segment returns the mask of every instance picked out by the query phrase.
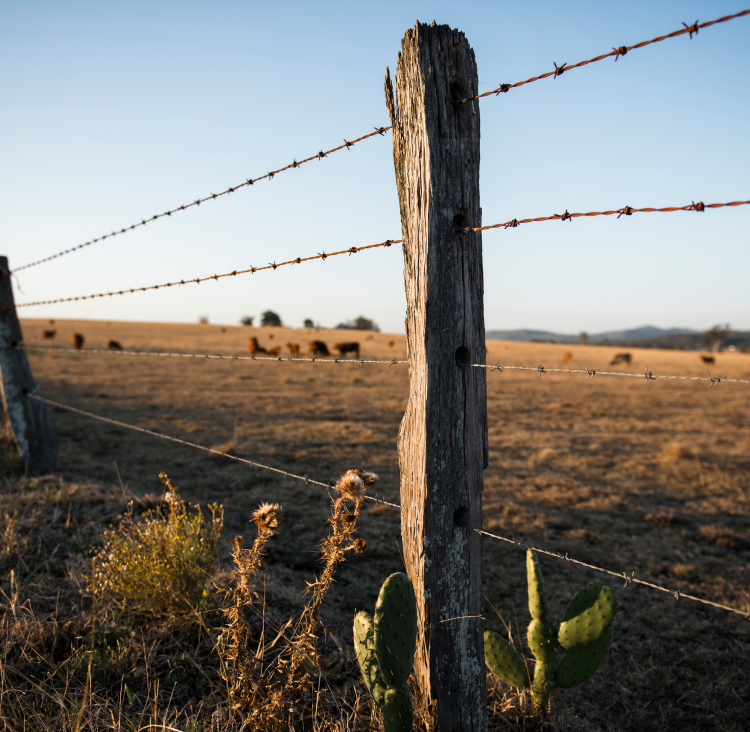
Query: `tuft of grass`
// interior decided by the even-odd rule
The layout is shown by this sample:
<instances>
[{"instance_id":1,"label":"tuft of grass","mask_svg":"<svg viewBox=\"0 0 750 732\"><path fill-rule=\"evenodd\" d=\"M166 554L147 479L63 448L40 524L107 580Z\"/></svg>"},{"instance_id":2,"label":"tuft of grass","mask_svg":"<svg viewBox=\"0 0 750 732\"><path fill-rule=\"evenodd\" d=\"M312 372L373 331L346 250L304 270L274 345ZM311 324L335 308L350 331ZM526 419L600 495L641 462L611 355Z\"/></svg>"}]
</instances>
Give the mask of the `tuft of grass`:
<instances>
[{"instance_id":1,"label":"tuft of grass","mask_svg":"<svg viewBox=\"0 0 750 732\"><path fill-rule=\"evenodd\" d=\"M671 441L663 446L662 451L662 457L667 460L688 460L694 458L694 454L692 450L678 441Z\"/></svg>"},{"instance_id":2,"label":"tuft of grass","mask_svg":"<svg viewBox=\"0 0 750 732\"><path fill-rule=\"evenodd\" d=\"M186 619L198 617L196 611L202 600L209 573L217 558L220 536L223 525L223 507L209 504L211 518L207 521L198 505L186 505L164 472L159 475L166 489L161 505L147 511L139 518L134 518L132 501L121 525L104 533L104 544L94 555L91 574L85 578L88 590L98 603L113 604L133 615Z\"/></svg>"}]
</instances>

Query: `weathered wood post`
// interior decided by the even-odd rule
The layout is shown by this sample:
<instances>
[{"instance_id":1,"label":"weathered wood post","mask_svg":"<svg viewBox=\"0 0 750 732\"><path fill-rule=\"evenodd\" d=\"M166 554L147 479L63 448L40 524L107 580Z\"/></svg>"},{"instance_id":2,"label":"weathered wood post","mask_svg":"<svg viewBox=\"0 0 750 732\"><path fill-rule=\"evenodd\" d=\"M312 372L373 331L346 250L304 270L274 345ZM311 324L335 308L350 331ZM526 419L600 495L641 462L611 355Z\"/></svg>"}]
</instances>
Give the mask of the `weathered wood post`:
<instances>
[{"instance_id":1,"label":"weathered wood post","mask_svg":"<svg viewBox=\"0 0 750 732\"><path fill-rule=\"evenodd\" d=\"M60 471L59 440L44 403L27 398L26 394L38 392L25 351L16 347L23 344L23 339L20 324L15 307L11 278L7 257L0 257L0 370L3 402L16 444L27 472L35 474Z\"/></svg>"},{"instance_id":2,"label":"weathered wood post","mask_svg":"<svg viewBox=\"0 0 750 732\"><path fill-rule=\"evenodd\" d=\"M485 370L462 365L485 362L482 249L481 233L462 230L482 225L479 191L480 123L478 101L461 101L477 93L477 69L473 51L462 33L449 27L417 23L403 38L397 67L395 100L388 70L386 74L386 99L392 123L394 159L401 214L407 311L406 328L410 367L410 396L399 434L402 534L406 567L416 593L421 625L414 671L419 705L433 729L443 732L486 730L486 691L483 640L480 534L483 470L488 464Z\"/></svg>"}]
</instances>

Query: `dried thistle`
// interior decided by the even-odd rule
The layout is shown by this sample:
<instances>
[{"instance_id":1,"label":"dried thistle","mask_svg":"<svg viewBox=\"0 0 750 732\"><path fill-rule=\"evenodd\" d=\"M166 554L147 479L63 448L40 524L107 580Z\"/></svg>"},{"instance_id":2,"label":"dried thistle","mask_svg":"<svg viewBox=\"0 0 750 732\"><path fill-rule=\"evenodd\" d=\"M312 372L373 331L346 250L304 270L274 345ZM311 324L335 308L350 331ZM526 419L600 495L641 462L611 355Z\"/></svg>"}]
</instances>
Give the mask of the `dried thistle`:
<instances>
[{"instance_id":1,"label":"dried thistle","mask_svg":"<svg viewBox=\"0 0 750 732\"><path fill-rule=\"evenodd\" d=\"M277 503L272 504L268 503L264 503L259 506L257 510L253 512L251 519L256 525L260 531L274 531L278 528L282 512L282 507Z\"/></svg>"},{"instance_id":2,"label":"dried thistle","mask_svg":"<svg viewBox=\"0 0 750 732\"><path fill-rule=\"evenodd\" d=\"M245 550L242 536L237 536L231 543L231 552L235 567L232 578L234 586L224 592L232 600L223 610L227 625L219 636L215 649L225 661L227 669L225 676L229 689L232 710L238 712L244 719L265 704L266 688L262 681L261 661L251 648L252 630L247 619L257 598L254 583L261 566L265 545L278 529L282 512L281 505L264 503L251 515L251 521L256 524L258 532L251 548Z\"/></svg>"}]
</instances>

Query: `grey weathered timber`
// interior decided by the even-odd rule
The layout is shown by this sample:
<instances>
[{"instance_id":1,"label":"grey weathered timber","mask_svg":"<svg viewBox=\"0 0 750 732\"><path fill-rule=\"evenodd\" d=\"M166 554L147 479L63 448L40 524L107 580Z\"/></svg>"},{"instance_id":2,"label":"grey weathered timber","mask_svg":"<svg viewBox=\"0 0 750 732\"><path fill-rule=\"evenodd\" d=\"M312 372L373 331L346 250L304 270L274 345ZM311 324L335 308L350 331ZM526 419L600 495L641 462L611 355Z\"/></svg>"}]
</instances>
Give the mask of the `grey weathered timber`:
<instances>
[{"instance_id":1,"label":"grey weathered timber","mask_svg":"<svg viewBox=\"0 0 750 732\"><path fill-rule=\"evenodd\" d=\"M39 393L29 365L26 352L16 348L24 343L17 315L7 257L0 257L0 368L3 402L17 447L27 472L35 474L58 471L60 467L59 458L59 440L44 403L26 398L28 393Z\"/></svg>"},{"instance_id":2,"label":"grey weathered timber","mask_svg":"<svg viewBox=\"0 0 750 732\"><path fill-rule=\"evenodd\" d=\"M481 527L481 496L484 469L488 463L485 370L461 365L485 361L482 250L481 232L463 232L468 228L481 226L479 186L480 120L477 101L459 102L477 93L477 70L473 51L462 33L445 26L418 24L403 37L397 68L395 100L388 70L386 74L386 100L392 122L394 159L401 214L407 311L406 329L410 368L410 396L399 434L402 534L406 567L417 597L420 627L414 674L418 704L434 729L444 732L486 730L486 692L482 614L481 537L472 529Z\"/></svg>"}]
</instances>

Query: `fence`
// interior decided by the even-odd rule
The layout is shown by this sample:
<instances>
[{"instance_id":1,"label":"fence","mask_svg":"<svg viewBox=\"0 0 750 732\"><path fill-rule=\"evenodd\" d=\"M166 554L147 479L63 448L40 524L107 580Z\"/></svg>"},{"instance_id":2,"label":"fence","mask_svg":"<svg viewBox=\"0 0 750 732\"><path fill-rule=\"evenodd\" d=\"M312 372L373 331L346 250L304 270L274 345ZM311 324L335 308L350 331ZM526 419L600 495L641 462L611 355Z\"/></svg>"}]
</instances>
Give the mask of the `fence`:
<instances>
[{"instance_id":1,"label":"fence","mask_svg":"<svg viewBox=\"0 0 750 732\"><path fill-rule=\"evenodd\" d=\"M750 14L750 10L691 26L572 65L563 64L544 74L482 94L475 94L477 71L473 53L463 34L444 26L418 24L405 35L395 78L397 109L390 74L386 72L385 91L391 125L245 182L18 268L30 268L224 195L392 130L397 186L401 205L403 238L221 274L102 293L15 304L7 260L0 258L0 366L5 406L21 456L31 472L59 470L59 446L46 407L52 407L203 451L326 489L333 485L86 411L41 396L28 364L27 351L74 352L82 357L106 353L113 356L274 362L342 364L345 359L292 358L212 354L86 349L44 349L24 344L17 315L18 308L135 293L241 275L401 243L404 253L407 312L408 361L353 359L357 365L410 366L410 395L399 438L401 505L371 495L367 498L400 510L405 564L416 593L421 626L415 669L415 688L440 729L482 729L486 715L481 614L482 598L480 555L482 537L506 542L662 592L749 618L750 613L636 578L634 572L617 572L483 530L481 508L482 470L488 466L486 375L511 370L574 375L640 378L646 383L662 379L705 381L710 388L724 384L749 384L749 380L710 375L657 375L647 368L643 374L585 369L563 369L486 363L483 306L482 231L499 228L508 229L534 222L654 212L699 212L750 204L746 201L640 209L627 206L606 211L557 214L484 226L479 225L479 126L477 108L480 99L613 57L615 61L636 49L728 21ZM476 622L440 624L439 615ZM417 192L431 191L424 200Z\"/></svg>"}]
</instances>

